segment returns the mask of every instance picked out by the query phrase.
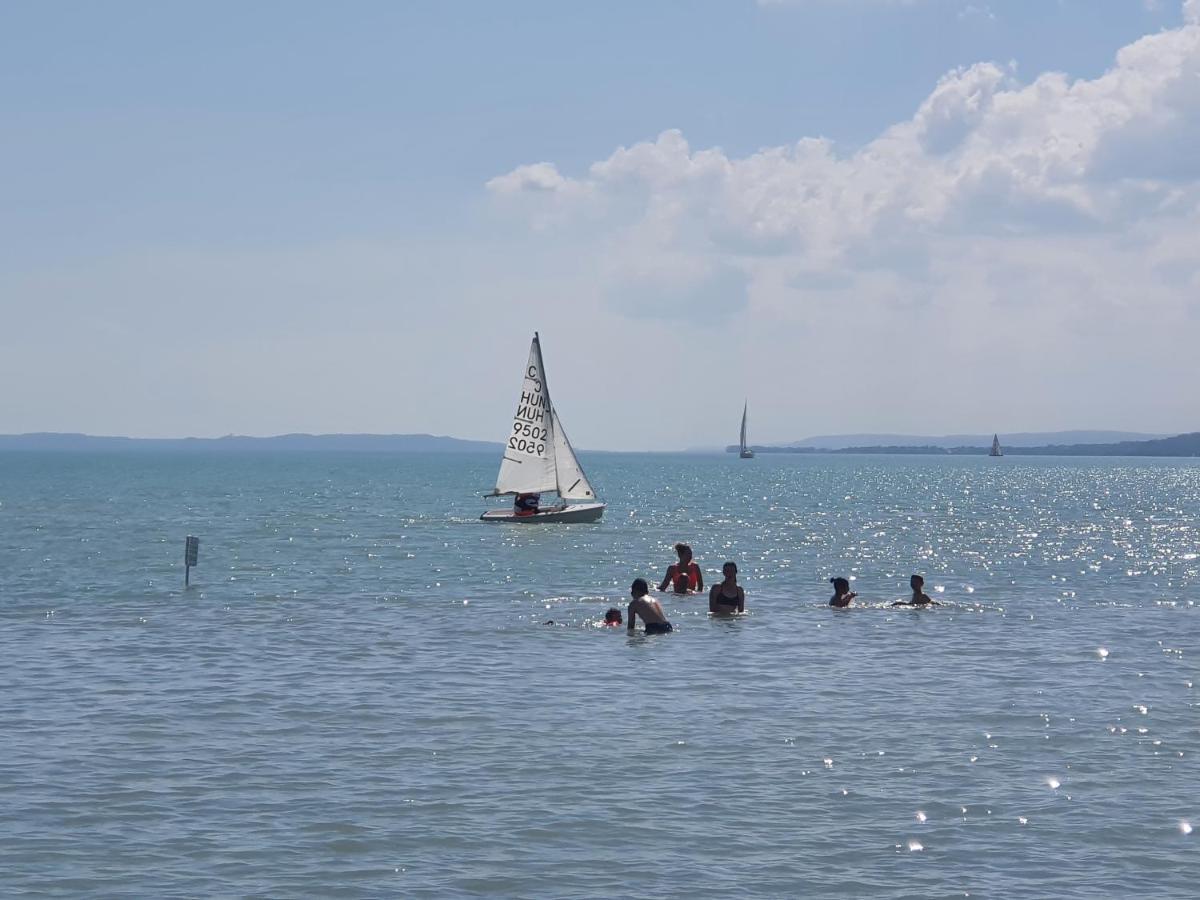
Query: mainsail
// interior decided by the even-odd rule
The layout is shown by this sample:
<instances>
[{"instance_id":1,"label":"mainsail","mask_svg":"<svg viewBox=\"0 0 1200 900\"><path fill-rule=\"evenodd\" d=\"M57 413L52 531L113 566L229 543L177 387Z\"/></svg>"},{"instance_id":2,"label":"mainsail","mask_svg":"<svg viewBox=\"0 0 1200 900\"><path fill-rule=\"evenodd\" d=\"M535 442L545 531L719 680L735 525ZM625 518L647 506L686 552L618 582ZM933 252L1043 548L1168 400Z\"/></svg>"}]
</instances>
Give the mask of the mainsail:
<instances>
[{"instance_id":1,"label":"mainsail","mask_svg":"<svg viewBox=\"0 0 1200 900\"><path fill-rule=\"evenodd\" d=\"M557 489L553 427L550 400L546 384L539 341L535 333L522 383L520 398L506 442L494 494L538 493Z\"/></svg>"},{"instance_id":2,"label":"mainsail","mask_svg":"<svg viewBox=\"0 0 1200 900\"><path fill-rule=\"evenodd\" d=\"M493 495L555 491L565 500L595 500L595 494L575 455L551 402L539 340L535 332L525 372L519 402L506 443Z\"/></svg>"},{"instance_id":3,"label":"mainsail","mask_svg":"<svg viewBox=\"0 0 1200 900\"><path fill-rule=\"evenodd\" d=\"M743 454L747 449L747 436L746 432L747 426L747 417L748 401L744 406L743 415L740 432L740 450Z\"/></svg>"}]
</instances>

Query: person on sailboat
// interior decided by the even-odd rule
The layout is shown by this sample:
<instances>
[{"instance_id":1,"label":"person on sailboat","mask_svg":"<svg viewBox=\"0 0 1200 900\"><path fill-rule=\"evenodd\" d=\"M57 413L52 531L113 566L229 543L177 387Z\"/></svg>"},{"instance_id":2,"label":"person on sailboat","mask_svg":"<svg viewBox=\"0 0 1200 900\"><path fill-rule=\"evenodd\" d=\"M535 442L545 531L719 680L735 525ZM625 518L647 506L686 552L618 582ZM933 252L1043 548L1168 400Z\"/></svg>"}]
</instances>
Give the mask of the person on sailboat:
<instances>
[{"instance_id":1,"label":"person on sailboat","mask_svg":"<svg viewBox=\"0 0 1200 900\"><path fill-rule=\"evenodd\" d=\"M693 559L693 552L690 546L682 542L675 544L674 548L678 556L679 562L668 567L665 577L659 587L660 592L666 590L669 585L673 587L676 593L685 593L690 590L699 591L703 590L703 580L701 571L697 563ZM681 582L686 585L682 590L678 589Z\"/></svg>"},{"instance_id":2,"label":"person on sailboat","mask_svg":"<svg viewBox=\"0 0 1200 900\"><path fill-rule=\"evenodd\" d=\"M900 606L923 607L934 605L942 605L923 593L924 580L922 576L915 574L910 577L910 586L912 590L912 598L908 601L896 601L891 604L894 607Z\"/></svg>"},{"instance_id":3,"label":"person on sailboat","mask_svg":"<svg viewBox=\"0 0 1200 900\"><path fill-rule=\"evenodd\" d=\"M829 606L837 608L845 608L850 606L852 600L857 596L855 592L850 591L849 581L843 577L830 578L830 580L834 587L834 594L829 602Z\"/></svg>"},{"instance_id":4,"label":"person on sailboat","mask_svg":"<svg viewBox=\"0 0 1200 900\"><path fill-rule=\"evenodd\" d=\"M514 515L522 517L531 516L537 513L539 509L540 497L540 493L518 493L514 499Z\"/></svg>"},{"instance_id":5,"label":"person on sailboat","mask_svg":"<svg viewBox=\"0 0 1200 900\"><path fill-rule=\"evenodd\" d=\"M634 632L637 615L644 621L646 634L661 634L673 631L671 623L667 620L660 604L648 596L649 590L647 582L641 578L636 578L632 584L631 589L631 595L632 599L628 607L627 631Z\"/></svg>"},{"instance_id":6,"label":"person on sailboat","mask_svg":"<svg viewBox=\"0 0 1200 900\"><path fill-rule=\"evenodd\" d=\"M737 584L737 565L731 561L725 563L722 568L724 579L721 583L712 586L709 599L709 609L711 615L731 615L745 612L745 590Z\"/></svg>"}]
</instances>

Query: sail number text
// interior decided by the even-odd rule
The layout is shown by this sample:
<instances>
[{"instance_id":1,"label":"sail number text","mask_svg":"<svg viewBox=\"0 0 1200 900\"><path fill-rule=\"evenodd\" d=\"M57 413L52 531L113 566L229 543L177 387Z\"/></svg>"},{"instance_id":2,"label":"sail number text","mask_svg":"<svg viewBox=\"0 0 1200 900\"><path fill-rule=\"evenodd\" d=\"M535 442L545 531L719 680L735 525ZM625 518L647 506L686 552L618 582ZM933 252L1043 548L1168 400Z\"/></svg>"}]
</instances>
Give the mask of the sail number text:
<instances>
[{"instance_id":1,"label":"sail number text","mask_svg":"<svg viewBox=\"0 0 1200 900\"><path fill-rule=\"evenodd\" d=\"M544 453L545 447L544 441L548 439L548 429L527 423L513 422L513 434L508 441L509 448L520 451L540 455Z\"/></svg>"},{"instance_id":2,"label":"sail number text","mask_svg":"<svg viewBox=\"0 0 1200 900\"><path fill-rule=\"evenodd\" d=\"M509 438L507 446L511 449L537 455L543 455L545 450L545 445L536 441L528 440L514 436Z\"/></svg>"}]
</instances>

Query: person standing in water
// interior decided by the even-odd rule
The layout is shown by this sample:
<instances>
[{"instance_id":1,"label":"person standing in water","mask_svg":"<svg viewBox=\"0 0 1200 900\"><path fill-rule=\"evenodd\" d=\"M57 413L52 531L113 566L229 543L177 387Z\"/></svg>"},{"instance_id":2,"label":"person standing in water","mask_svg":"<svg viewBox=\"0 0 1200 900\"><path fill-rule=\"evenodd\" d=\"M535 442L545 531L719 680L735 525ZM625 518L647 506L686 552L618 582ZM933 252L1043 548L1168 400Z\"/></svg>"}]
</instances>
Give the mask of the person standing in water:
<instances>
[{"instance_id":1,"label":"person standing in water","mask_svg":"<svg viewBox=\"0 0 1200 900\"><path fill-rule=\"evenodd\" d=\"M843 577L830 578L834 588L834 594L829 602L829 606L837 608L845 608L851 605L851 601L858 595L854 592L850 591L849 581Z\"/></svg>"},{"instance_id":2,"label":"person standing in water","mask_svg":"<svg viewBox=\"0 0 1200 900\"><path fill-rule=\"evenodd\" d=\"M933 600L927 595L923 593L924 580L922 576L915 574L910 577L910 586L912 590L912 598L908 601L896 601L891 604L894 607L900 606L923 607L941 604Z\"/></svg>"},{"instance_id":3,"label":"person standing in water","mask_svg":"<svg viewBox=\"0 0 1200 900\"><path fill-rule=\"evenodd\" d=\"M690 546L682 542L675 544L674 548L678 556L678 563L670 565L662 582L659 587L659 591L665 591L670 585L678 594L691 590L699 591L703 589L703 580L701 571L697 563L693 559L693 552ZM684 590L679 590L680 585L685 585Z\"/></svg>"},{"instance_id":4,"label":"person standing in water","mask_svg":"<svg viewBox=\"0 0 1200 900\"><path fill-rule=\"evenodd\" d=\"M667 620L660 604L648 596L649 590L647 582L641 578L636 578L632 584L631 589L632 599L628 607L627 630L630 632L634 631L637 616L641 616L645 626L645 634L662 634L674 631L671 623Z\"/></svg>"},{"instance_id":5,"label":"person standing in water","mask_svg":"<svg viewBox=\"0 0 1200 900\"><path fill-rule=\"evenodd\" d=\"M745 590L737 584L737 565L731 561L725 563L722 568L724 579L721 583L712 586L709 598L709 609L711 615L731 615L745 612Z\"/></svg>"}]
</instances>

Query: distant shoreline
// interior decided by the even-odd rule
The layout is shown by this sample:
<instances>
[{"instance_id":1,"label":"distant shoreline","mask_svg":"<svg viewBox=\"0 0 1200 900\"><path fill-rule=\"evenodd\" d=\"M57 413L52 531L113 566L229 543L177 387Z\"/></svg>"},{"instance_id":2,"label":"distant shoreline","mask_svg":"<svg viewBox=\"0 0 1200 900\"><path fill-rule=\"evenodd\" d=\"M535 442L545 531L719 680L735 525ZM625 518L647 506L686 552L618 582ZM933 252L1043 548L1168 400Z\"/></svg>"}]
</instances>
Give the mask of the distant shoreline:
<instances>
[{"instance_id":1,"label":"distant shoreline","mask_svg":"<svg viewBox=\"0 0 1200 900\"><path fill-rule=\"evenodd\" d=\"M1179 458L1200 457L1200 432L1158 439L1087 444L1056 444L1037 446L1013 446L1003 448L1003 456L1094 456L1175 457ZM751 446L755 454L804 454L827 455L864 454L906 455L989 455L990 446L972 446L944 447L929 445L910 446L890 445L834 448ZM727 453L737 453L741 449L736 444L725 447Z\"/></svg>"},{"instance_id":2,"label":"distant shoreline","mask_svg":"<svg viewBox=\"0 0 1200 900\"><path fill-rule=\"evenodd\" d=\"M363 453L502 453L502 446L499 442L477 441L432 434L288 434L264 437L233 435L216 438L140 438L63 433L43 432L0 436L0 451L30 451L59 453L128 451L132 452L267 453L324 452ZM1004 447L1004 456L1118 456L1183 458L1200 457L1200 432L1147 440ZM839 455L912 455L969 456L988 455L990 446L889 445L839 447L783 446L751 446L756 454ZM726 453L737 453L738 445L725 447ZM684 453L701 451L674 450L653 452ZM584 451L597 453L638 451ZM705 452L720 453L717 447Z\"/></svg>"},{"instance_id":3,"label":"distant shoreline","mask_svg":"<svg viewBox=\"0 0 1200 900\"><path fill-rule=\"evenodd\" d=\"M17 435L0 435L0 451L101 452L126 450L142 452L153 451L182 452L386 452L390 453L421 452L463 453L478 452L501 453L502 445L497 442L474 441L427 434L374 435L370 434L289 434L265 437L230 435L218 438L138 438L62 433L30 433Z\"/></svg>"}]
</instances>

